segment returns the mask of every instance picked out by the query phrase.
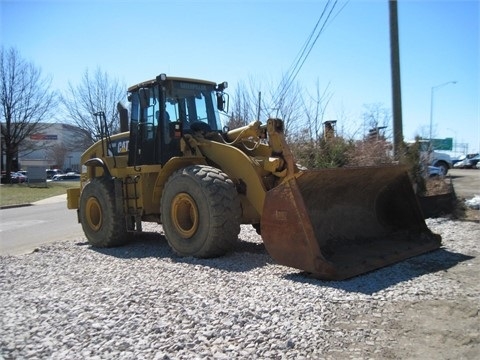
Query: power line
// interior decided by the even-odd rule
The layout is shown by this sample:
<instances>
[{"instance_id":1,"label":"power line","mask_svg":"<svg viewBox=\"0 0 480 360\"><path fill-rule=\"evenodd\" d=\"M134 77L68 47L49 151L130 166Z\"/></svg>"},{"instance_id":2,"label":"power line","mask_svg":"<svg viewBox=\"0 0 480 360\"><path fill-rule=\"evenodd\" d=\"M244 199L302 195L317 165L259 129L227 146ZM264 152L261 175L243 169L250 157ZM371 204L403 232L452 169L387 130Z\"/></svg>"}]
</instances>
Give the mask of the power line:
<instances>
[{"instance_id":1,"label":"power line","mask_svg":"<svg viewBox=\"0 0 480 360\"><path fill-rule=\"evenodd\" d=\"M332 1L328 0L323 10L312 31L305 42L288 71L288 76L283 78L279 86L275 100L273 102L275 108L279 108L286 93L294 81L304 64L311 52L318 39L325 29L338 15L348 3L348 1L336 12L332 19L332 15L339 0Z\"/></svg>"},{"instance_id":2,"label":"power line","mask_svg":"<svg viewBox=\"0 0 480 360\"><path fill-rule=\"evenodd\" d=\"M316 36L314 41L312 45L309 45L313 38L317 29L327 10L332 0L328 0L328 1L323 10L312 31L294 60L288 71L288 76L286 80L282 81L283 87L279 93L282 94L285 88L290 86L298 72L298 68L301 61L303 65L302 58L306 59L317 39L319 34ZM332 5L335 6L336 2ZM307 47L309 50L307 51ZM305 55L306 52L308 53Z\"/></svg>"}]
</instances>

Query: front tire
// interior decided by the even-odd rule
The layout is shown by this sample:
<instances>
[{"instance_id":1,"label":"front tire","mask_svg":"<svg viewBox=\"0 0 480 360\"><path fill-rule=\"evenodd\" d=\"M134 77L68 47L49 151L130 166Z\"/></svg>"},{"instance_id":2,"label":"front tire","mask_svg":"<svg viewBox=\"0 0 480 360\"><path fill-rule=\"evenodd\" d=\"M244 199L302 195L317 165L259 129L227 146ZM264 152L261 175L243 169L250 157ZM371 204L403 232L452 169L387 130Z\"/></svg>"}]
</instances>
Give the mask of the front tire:
<instances>
[{"instance_id":1,"label":"front tire","mask_svg":"<svg viewBox=\"0 0 480 360\"><path fill-rule=\"evenodd\" d=\"M81 194L79 212L80 221L84 232L90 244L95 247L110 247L123 245L128 241L128 233L126 227L126 221L124 215L115 210L114 181L104 178L95 178L85 185Z\"/></svg>"},{"instance_id":2,"label":"front tire","mask_svg":"<svg viewBox=\"0 0 480 360\"><path fill-rule=\"evenodd\" d=\"M161 218L165 234L169 244L176 253L182 256L192 256L202 258L221 256L232 249L237 241L240 228L241 207L237 192L233 183L226 174L214 167L199 165L193 165L180 170L171 175L164 188L161 201Z\"/></svg>"},{"instance_id":3,"label":"front tire","mask_svg":"<svg viewBox=\"0 0 480 360\"><path fill-rule=\"evenodd\" d=\"M449 167L447 163L443 161L440 161L436 163L435 166L440 168L443 176L447 175L449 168Z\"/></svg>"}]
</instances>

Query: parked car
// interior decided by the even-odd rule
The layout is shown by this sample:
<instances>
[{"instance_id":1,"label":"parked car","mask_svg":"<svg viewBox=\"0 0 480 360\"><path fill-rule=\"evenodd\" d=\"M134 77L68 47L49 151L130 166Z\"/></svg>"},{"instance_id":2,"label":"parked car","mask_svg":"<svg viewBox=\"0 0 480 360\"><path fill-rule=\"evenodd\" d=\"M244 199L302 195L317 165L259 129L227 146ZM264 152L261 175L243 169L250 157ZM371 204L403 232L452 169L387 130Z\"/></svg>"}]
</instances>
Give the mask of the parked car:
<instances>
[{"instance_id":1,"label":"parked car","mask_svg":"<svg viewBox=\"0 0 480 360\"><path fill-rule=\"evenodd\" d=\"M461 156L457 158L456 159L452 158L452 166L455 167L455 163L456 164L461 161L465 158L465 156Z\"/></svg>"},{"instance_id":2,"label":"parked car","mask_svg":"<svg viewBox=\"0 0 480 360\"><path fill-rule=\"evenodd\" d=\"M26 175L25 175L21 172L15 172L15 176L17 177L19 183L23 183L28 181L28 179Z\"/></svg>"},{"instance_id":3,"label":"parked car","mask_svg":"<svg viewBox=\"0 0 480 360\"><path fill-rule=\"evenodd\" d=\"M56 175L63 174L63 171L59 169L46 169L46 177L47 179L51 179Z\"/></svg>"},{"instance_id":4,"label":"parked car","mask_svg":"<svg viewBox=\"0 0 480 360\"><path fill-rule=\"evenodd\" d=\"M24 183L28 180L26 176L19 172L11 172L10 175L10 180L8 183ZM1 183L7 183L6 175L6 172L2 172L1 177Z\"/></svg>"},{"instance_id":5,"label":"parked car","mask_svg":"<svg viewBox=\"0 0 480 360\"><path fill-rule=\"evenodd\" d=\"M73 181L80 180L80 174L72 172L68 172L70 173L54 175L52 179L52 181Z\"/></svg>"},{"instance_id":6,"label":"parked car","mask_svg":"<svg viewBox=\"0 0 480 360\"><path fill-rule=\"evenodd\" d=\"M442 168L443 175L447 174L450 168L452 168L452 162L451 158L448 154L437 151L430 150L430 142L427 140L419 140L415 141L411 141L406 144L410 146L418 142L419 146L420 154L420 159L421 163L426 165L435 167Z\"/></svg>"},{"instance_id":7,"label":"parked car","mask_svg":"<svg viewBox=\"0 0 480 360\"><path fill-rule=\"evenodd\" d=\"M476 168L480 160L480 154L476 153L478 154L468 154L460 161L454 164L454 168L467 169L472 168Z\"/></svg>"}]
</instances>

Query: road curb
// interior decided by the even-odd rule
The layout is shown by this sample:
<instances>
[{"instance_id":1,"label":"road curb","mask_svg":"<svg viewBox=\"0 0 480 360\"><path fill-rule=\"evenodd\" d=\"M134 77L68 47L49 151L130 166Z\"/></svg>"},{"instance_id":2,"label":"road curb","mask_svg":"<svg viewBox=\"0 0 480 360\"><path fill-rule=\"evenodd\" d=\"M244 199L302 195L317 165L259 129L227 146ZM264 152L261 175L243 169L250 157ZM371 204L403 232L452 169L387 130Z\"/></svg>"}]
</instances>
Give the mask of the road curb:
<instances>
[{"instance_id":1,"label":"road curb","mask_svg":"<svg viewBox=\"0 0 480 360\"><path fill-rule=\"evenodd\" d=\"M20 204L6 205L0 206L0 210L5 209L15 208L22 207L32 206L33 204L28 203L26 204Z\"/></svg>"},{"instance_id":2,"label":"road curb","mask_svg":"<svg viewBox=\"0 0 480 360\"><path fill-rule=\"evenodd\" d=\"M66 201L67 194L61 194L59 195L58 195L39 200L32 203L17 204L7 205L0 206L0 209L5 209L23 207L35 205L40 205Z\"/></svg>"}]
</instances>

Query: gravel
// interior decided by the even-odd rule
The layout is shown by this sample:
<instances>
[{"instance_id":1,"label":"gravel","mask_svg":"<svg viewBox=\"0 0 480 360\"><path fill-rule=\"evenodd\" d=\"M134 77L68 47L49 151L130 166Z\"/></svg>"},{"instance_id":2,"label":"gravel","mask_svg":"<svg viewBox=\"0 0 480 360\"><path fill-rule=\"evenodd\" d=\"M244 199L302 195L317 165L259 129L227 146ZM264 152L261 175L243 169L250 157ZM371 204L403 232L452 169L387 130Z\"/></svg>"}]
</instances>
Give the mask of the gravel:
<instances>
[{"instance_id":1,"label":"gravel","mask_svg":"<svg viewBox=\"0 0 480 360\"><path fill-rule=\"evenodd\" d=\"M0 257L0 358L9 359L319 359L371 358L375 359L422 358L434 351L435 358L474 358L480 353L479 284L480 224L442 219L427 219L428 226L443 237L443 248L346 281L322 281L310 278L297 270L275 264L266 252L259 237L251 227L242 225L241 244L235 253L215 259L182 258L173 254L163 236L161 225L144 224L146 232L131 245L112 249L93 249L81 238L45 246L28 255Z\"/></svg>"}]
</instances>

